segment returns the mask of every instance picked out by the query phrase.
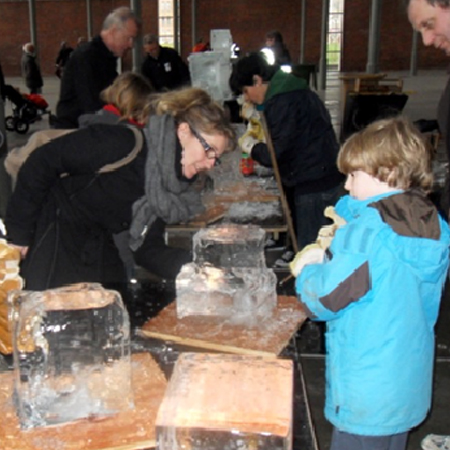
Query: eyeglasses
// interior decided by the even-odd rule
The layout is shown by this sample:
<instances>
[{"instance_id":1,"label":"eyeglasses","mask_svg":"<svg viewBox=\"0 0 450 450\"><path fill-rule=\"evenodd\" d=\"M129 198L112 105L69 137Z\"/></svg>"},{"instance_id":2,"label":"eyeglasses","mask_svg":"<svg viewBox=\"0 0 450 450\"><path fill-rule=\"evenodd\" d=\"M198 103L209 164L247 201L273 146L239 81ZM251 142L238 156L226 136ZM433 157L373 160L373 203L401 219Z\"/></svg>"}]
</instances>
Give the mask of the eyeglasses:
<instances>
[{"instance_id":1,"label":"eyeglasses","mask_svg":"<svg viewBox=\"0 0 450 450\"><path fill-rule=\"evenodd\" d=\"M213 159L215 160L215 164L213 165L217 166L221 164L221 162L217 154L216 150L212 148L200 134L191 127L190 128L193 135L200 143L204 149L207 158L209 159Z\"/></svg>"}]
</instances>

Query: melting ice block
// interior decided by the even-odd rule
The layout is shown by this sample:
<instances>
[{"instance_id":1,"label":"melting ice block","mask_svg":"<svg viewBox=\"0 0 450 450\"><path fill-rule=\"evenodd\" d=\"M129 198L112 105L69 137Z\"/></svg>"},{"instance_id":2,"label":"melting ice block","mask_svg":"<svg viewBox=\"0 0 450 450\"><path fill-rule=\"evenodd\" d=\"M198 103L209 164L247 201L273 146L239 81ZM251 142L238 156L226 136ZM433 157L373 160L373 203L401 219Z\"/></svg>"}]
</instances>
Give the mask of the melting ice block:
<instances>
[{"instance_id":1,"label":"melting ice block","mask_svg":"<svg viewBox=\"0 0 450 450\"><path fill-rule=\"evenodd\" d=\"M208 265L220 268L266 268L264 255L265 231L260 227L253 225L240 225L231 223L202 229L193 236L193 249L194 255L193 262L197 265L201 266Z\"/></svg>"},{"instance_id":2,"label":"melting ice block","mask_svg":"<svg viewBox=\"0 0 450 450\"><path fill-rule=\"evenodd\" d=\"M15 399L19 418L22 428L51 425L97 416L110 415L133 407L130 354L130 330L128 314L117 292L103 289L99 284L80 284L41 292L23 291L11 295L13 332Z\"/></svg>"},{"instance_id":3,"label":"melting ice block","mask_svg":"<svg viewBox=\"0 0 450 450\"><path fill-rule=\"evenodd\" d=\"M194 235L193 242L194 255L193 262L183 266L176 280L177 302L177 317L182 318L188 316L213 316L222 317L236 323L254 324L263 319L269 317L276 305L276 277L272 269L266 268L264 253L265 231L258 226L248 225L227 224L203 229Z\"/></svg>"},{"instance_id":4,"label":"melting ice block","mask_svg":"<svg viewBox=\"0 0 450 450\"><path fill-rule=\"evenodd\" d=\"M180 450L184 449L199 450L290 450L292 446L292 428L293 372L292 361L287 360L267 359L254 356L216 354L184 353L178 359L156 419L157 450Z\"/></svg>"}]
</instances>

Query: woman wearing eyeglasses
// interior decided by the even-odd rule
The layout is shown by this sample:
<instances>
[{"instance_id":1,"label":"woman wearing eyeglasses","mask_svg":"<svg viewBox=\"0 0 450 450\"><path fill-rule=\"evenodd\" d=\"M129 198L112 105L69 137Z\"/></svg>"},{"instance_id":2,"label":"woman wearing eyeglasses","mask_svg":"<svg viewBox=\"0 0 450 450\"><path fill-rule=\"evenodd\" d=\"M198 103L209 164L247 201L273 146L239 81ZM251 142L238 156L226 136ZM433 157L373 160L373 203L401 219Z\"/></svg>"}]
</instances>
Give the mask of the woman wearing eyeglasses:
<instances>
[{"instance_id":1,"label":"woman wearing eyeglasses","mask_svg":"<svg viewBox=\"0 0 450 450\"><path fill-rule=\"evenodd\" d=\"M126 281L125 270L112 236L125 230L130 231L130 246L137 264L164 278L174 278L184 264L192 259L189 251L168 247L164 240L164 225L187 221L202 210L200 193L193 182L198 173L209 170L217 163L221 155L235 147L235 133L223 109L202 89L190 88L153 95L146 104L141 115L147 121L143 131L136 127L96 123L57 139L38 149L30 156L20 170L16 187L9 204L5 221L10 242L20 248L23 257L22 272L28 290L41 290L76 282L99 282L104 284Z\"/></svg>"}]
</instances>

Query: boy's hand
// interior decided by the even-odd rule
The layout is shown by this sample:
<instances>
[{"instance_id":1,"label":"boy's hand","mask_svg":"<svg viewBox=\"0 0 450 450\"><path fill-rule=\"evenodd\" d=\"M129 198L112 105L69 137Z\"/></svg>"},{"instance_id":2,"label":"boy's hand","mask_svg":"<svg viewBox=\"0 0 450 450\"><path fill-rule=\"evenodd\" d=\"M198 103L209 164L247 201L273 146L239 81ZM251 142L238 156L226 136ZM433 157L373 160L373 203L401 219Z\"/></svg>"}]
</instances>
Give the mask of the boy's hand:
<instances>
[{"instance_id":1,"label":"boy's hand","mask_svg":"<svg viewBox=\"0 0 450 450\"><path fill-rule=\"evenodd\" d=\"M293 260L289 265L291 273L296 277L298 277L305 266L311 264L315 264L322 263L325 255L325 251L318 243L314 243L305 247L302 251L298 253Z\"/></svg>"}]
</instances>

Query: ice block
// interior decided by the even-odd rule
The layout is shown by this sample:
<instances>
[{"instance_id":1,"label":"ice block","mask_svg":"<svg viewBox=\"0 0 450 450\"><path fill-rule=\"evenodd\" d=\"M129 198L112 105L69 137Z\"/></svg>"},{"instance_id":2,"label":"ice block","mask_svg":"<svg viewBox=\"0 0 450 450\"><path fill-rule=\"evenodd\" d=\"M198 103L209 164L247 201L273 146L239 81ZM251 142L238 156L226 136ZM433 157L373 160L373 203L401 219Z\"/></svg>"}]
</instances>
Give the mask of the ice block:
<instances>
[{"instance_id":1,"label":"ice block","mask_svg":"<svg viewBox=\"0 0 450 450\"><path fill-rule=\"evenodd\" d=\"M216 354L184 353L179 357L158 413L156 421L157 449L162 450L291 450L292 444L293 365L290 360L267 359L251 356Z\"/></svg>"},{"instance_id":2,"label":"ice block","mask_svg":"<svg viewBox=\"0 0 450 450\"><path fill-rule=\"evenodd\" d=\"M67 287L39 292L24 291L13 294L11 318L13 326L14 373L15 403L22 429L63 423L85 418L110 415L134 407L131 384L130 345L130 331L129 318L119 293L103 289L98 283L72 285Z\"/></svg>"},{"instance_id":3,"label":"ice block","mask_svg":"<svg viewBox=\"0 0 450 450\"><path fill-rule=\"evenodd\" d=\"M190 316L213 316L223 318L235 323L246 323L251 326L269 317L276 306L276 276L272 269L266 268L264 253L265 231L259 227L254 225L227 224L203 229L194 235L193 240L194 261L183 266L176 280L177 306L177 314L179 318Z\"/></svg>"}]
</instances>

